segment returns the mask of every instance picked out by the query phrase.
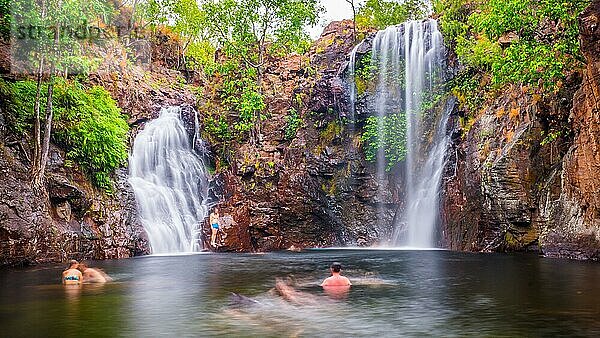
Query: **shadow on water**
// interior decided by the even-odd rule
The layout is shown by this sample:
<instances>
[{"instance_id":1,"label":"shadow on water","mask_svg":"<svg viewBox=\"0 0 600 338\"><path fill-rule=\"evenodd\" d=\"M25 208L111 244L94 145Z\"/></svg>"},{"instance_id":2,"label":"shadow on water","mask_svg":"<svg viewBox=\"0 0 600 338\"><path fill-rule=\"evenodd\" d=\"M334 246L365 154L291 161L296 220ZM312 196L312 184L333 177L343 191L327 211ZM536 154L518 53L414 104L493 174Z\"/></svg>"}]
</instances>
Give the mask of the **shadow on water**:
<instances>
[{"instance_id":1,"label":"shadow on water","mask_svg":"<svg viewBox=\"0 0 600 338\"><path fill-rule=\"evenodd\" d=\"M552 336L556 335L597 336L600 332L600 265L592 263L550 260L528 255L469 254L443 251L359 250L311 250L299 253L283 252L259 255L245 254L212 254L181 256L157 256L115 261L97 262L91 265L101 267L117 281L103 285L84 285L74 288L66 288L59 284L60 266L0 271L0 324L3 336L160 336L369 336L375 334L386 336ZM333 261L341 261L344 266L343 274L351 279L353 286L347 294L327 294L318 285L328 274L328 266ZM298 302L284 297L274 288L277 277L288 281Z\"/></svg>"}]
</instances>

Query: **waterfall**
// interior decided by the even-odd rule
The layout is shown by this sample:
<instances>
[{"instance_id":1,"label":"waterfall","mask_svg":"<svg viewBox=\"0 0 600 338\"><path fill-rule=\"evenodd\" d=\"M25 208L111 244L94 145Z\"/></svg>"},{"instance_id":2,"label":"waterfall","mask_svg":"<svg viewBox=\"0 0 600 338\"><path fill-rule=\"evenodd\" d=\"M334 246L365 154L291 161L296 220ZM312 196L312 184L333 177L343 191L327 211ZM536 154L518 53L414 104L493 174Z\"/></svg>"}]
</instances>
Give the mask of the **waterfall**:
<instances>
[{"instance_id":1,"label":"waterfall","mask_svg":"<svg viewBox=\"0 0 600 338\"><path fill-rule=\"evenodd\" d=\"M356 101L357 91L355 79L356 60L356 56L358 48L359 48L360 44L357 44L352 50L349 57L348 70L347 75L348 73L349 95L349 102L350 114L349 118L352 124L355 122L356 108Z\"/></svg>"},{"instance_id":2,"label":"waterfall","mask_svg":"<svg viewBox=\"0 0 600 338\"><path fill-rule=\"evenodd\" d=\"M162 108L159 118L149 122L141 132L136 136L129 162L129 181L134 191L139 210L140 219L148 235L152 253L169 253L196 252L202 249L200 241L201 224L208 214L208 198L209 176L202 160L205 149L201 146L198 153L194 150L181 118L181 107ZM198 138L198 123L195 119L196 124L193 142L203 144Z\"/></svg>"},{"instance_id":3,"label":"waterfall","mask_svg":"<svg viewBox=\"0 0 600 338\"><path fill-rule=\"evenodd\" d=\"M434 235L439 217L438 205L440 181L448 139L446 135L446 126L449 110L445 111L441 118L424 113L423 104L432 98L436 85L440 84L445 66L445 51L441 34L436 21L432 19L421 21L410 21L398 26L393 26L378 32L373 41L372 61L378 72L374 102L380 136L384 134L384 117L398 113L403 123L396 128L405 128L406 142L406 150L404 184L405 203L396 218L397 222L392 239L394 245L417 247L433 247L435 243ZM377 158L377 176L380 181L379 196L381 201L386 192L383 182L386 175L386 158L385 149L380 149Z\"/></svg>"}]
</instances>

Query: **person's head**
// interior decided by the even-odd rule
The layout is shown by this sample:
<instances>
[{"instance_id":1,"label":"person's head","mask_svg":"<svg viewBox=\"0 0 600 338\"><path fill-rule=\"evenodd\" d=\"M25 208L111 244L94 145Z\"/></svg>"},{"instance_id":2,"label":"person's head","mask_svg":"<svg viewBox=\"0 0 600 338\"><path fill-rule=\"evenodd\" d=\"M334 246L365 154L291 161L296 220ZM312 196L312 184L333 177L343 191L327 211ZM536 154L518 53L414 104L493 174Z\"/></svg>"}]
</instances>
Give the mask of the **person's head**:
<instances>
[{"instance_id":1,"label":"person's head","mask_svg":"<svg viewBox=\"0 0 600 338\"><path fill-rule=\"evenodd\" d=\"M336 273L340 273L341 269L342 268L340 263L336 262L335 262L331 264L330 268L332 272Z\"/></svg>"},{"instance_id":2,"label":"person's head","mask_svg":"<svg viewBox=\"0 0 600 338\"><path fill-rule=\"evenodd\" d=\"M77 269L79 270L83 273L88 268L86 264L82 263L79 263Z\"/></svg>"},{"instance_id":3,"label":"person's head","mask_svg":"<svg viewBox=\"0 0 600 338\"><path fill-rule=\"evenodd\" d=\"M78 261L74 260L70 260L69 262L68 269L76 269L78 267L79 263Z\"/></svg>"},{"instance_id":4,"label":"person's head","mask_svg":"<svg viewBox=\"0 0 600 338\"><path fill-rule=\"evenodd\" d=\"M215 207L213 213L218 214L219 214L219 210L218 207Z\"/></svg>"}]
</instances>

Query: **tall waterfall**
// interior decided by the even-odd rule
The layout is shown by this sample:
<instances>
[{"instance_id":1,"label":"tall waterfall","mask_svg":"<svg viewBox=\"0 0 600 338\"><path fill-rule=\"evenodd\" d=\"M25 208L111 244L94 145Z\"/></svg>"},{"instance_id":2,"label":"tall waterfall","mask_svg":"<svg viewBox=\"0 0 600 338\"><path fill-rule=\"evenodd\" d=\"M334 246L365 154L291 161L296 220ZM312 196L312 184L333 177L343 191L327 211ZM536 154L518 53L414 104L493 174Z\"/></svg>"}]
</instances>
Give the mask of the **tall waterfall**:
<instances>
[{"instance_id":1,"label":"tall waterfall","mask_svg":"<svg viewBox=\"0 0 600 338\"><path fill-rule=\"evenodd\" d=\"M445 65L445 51L441 34L436 20L429 19L422 21L411 21L379 31L373 41L372 56L373 65L378 68L378 74L375 95L375 107L379 121L379 134L383 135L383 117L399 113L405 126L399 124L397 128L405 128L406 142L405 179L405 199L404 208L396 218L397 222L392 240L394 245L417 247L435 247L434 235L439 216L438 206L440 181L448 139L446 135L446 126L449 110L440 118L424 113L423 104L432 100L434 90L440 83ZM386 163L384 150L380 150L377 159L377 176L381 181L385 177ZM379 191L382 197L385 192Z\"/></svg>"},{"instance_id":2,"label":"tall waterfall","mask_svg":"<svg viewBox=\"0 0 600 338\"><path fill-rule=\"evenodd\" d=\"M194 150L181 118L181 107L176 107L162 108L159 118L148 123L135 139L129 162L129 181L133 188L139 209L140 219L148 235L152 253L170 253L195 252L201 250L200 235L201 224L208 214L208 200L209 176L200 155ZM196 125L195 144L198 129ZM205 152L204 148L198 151Z\"/></svg>"},{"instance_id":3,"label":"tall waterfall","mask_svg":"<svg viewBox=\"0 0 600 338\"><path fill-rule=\"evenodd\" d=\"M356 107L356 101L357 91L355 79L356 57L357 51L361 44L357 44L353 49L350 54L348 66L348 72L349 94L349 100L350 116L349 116L351 123L355 123Z\"/></svg>"}]
</instances>

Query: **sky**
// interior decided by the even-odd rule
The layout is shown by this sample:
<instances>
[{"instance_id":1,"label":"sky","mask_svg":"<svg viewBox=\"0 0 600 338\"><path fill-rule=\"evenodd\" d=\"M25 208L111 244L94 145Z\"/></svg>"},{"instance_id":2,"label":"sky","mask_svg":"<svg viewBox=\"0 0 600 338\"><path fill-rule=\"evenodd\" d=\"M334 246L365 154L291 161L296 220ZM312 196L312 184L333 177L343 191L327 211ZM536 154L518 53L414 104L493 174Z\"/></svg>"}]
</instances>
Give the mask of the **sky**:
<instances>
[{"instance_id":1,"label":"sky","mask_svg":"<svg viewBox=\"0 0 600 338\"><path fill-rule=\"evenodd\" d=\"M308 31L310 35L313 39L317 39L322 32L324 27L329 23L333 21L338 21L344 19L352 19L352 10L350 5L344 0L321 0L321 5L325 8L326 12L322 14L321 22L317 25L309 28Z\"/></svg>"}]
</instances>

